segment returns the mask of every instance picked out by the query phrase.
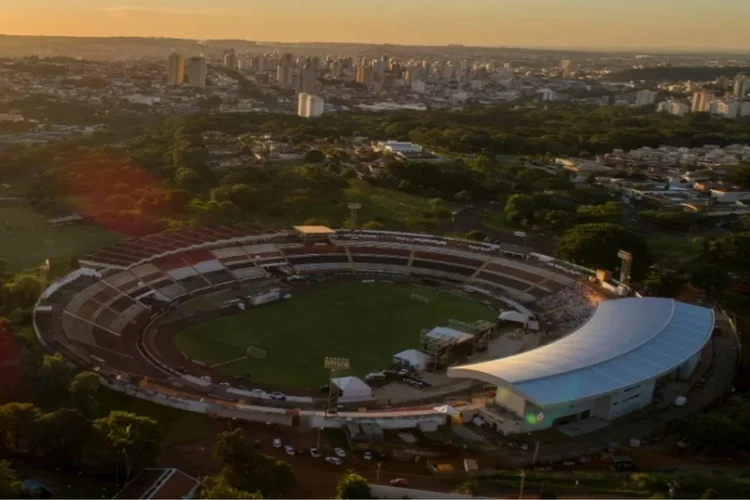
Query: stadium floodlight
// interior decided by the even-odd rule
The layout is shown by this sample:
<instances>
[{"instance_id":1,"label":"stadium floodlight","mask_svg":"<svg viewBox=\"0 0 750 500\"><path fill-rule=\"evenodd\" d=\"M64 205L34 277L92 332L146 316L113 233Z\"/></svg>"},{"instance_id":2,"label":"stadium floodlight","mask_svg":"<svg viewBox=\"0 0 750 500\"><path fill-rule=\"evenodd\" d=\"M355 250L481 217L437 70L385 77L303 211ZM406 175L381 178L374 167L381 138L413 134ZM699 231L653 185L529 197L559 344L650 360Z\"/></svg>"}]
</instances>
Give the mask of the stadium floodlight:
<instances>
[{"instance_id":1,"label":"stadium floodlight","mask_svg":"<svg viewBox=\"0 0 750 500\"><path fill-rule=\"evenodd\" d=\"M339 392L334 383L334 378L335 372L339 371L348 370L350 367L350 362L348 358L334 357L324 357L324 367L330 371L329 380L329 393L328 402L326 410L326 415L337 413L338 401Z\"/></svg>"},{"instance_id":2,"label":"stadium floodlight","mask_svg":"<svg viewBox=\"0 0 750 500\"><path fill-rule=\"evenodd\" d=\"M332 371L346 370L350 368L350 362L348 358L332 357L324 357L324 367Z\"/></svg>"}]
</instances>

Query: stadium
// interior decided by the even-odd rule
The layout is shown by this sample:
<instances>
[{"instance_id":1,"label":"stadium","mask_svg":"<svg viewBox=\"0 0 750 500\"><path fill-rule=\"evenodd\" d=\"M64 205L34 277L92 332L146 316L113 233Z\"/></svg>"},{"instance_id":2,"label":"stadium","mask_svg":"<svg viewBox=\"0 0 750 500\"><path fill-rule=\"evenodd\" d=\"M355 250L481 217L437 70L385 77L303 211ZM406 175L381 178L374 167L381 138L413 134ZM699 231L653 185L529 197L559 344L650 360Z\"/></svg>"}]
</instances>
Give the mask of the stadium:
<instances>
[{"instance_id":1,"label":"stadium","mask_svg":"<svg viewBox=\"0 0 750 500\"><path fill-rule=\"evenodd\" d=\"M556 427L575 433L597 428L652 403L671 380L695 378L706 355L715 321L711 310L666 299L632 297L626 284L613 280L609 272L588 270L511 244L494 244L421 234L300 226L285 230L242 224L230 227L194 228L130 239L79 259L81 267L48 286L35 307L34 326L40 341L81 366L99 372L103 385L139 398L193 412L307 428L343 427L354 419L386 429L433 428L444 423L480 420L505 435Z\"/></svg>"}]
</instances>

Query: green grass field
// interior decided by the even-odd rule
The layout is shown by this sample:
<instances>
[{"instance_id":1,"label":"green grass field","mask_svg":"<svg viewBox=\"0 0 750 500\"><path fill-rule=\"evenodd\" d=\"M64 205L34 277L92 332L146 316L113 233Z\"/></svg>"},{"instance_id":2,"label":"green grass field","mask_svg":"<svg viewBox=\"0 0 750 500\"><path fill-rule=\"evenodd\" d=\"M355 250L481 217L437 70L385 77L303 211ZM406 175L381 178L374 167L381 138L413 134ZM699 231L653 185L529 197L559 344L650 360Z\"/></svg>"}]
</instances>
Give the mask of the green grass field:
<instances>
[{"instance_id":1,"label":"green grass field","mask_svg":"<svg viewBox=\"0 0 750 500\"><path fill-rule=\"evenodd\" d=\"M27 206L13 206L11 207L0 207L0 257L8 262L11 271L19 271L39 266L47 259L66 266L71 256L80 256L113 243L120 238L117 234L97 226L88 224L79 224L57 228L49 228L46 223L47 217L37 213ZM5 230L7 221L10 231Z\"/></svg>"},{"instance_id":2,"label":"green grass field","mask_svg":"<svg viewBox=\"0 0 750 500\"><path fill-rule=\"evenodd\" d=\"M244 356L249 345L267 350L267 359L249 358L215 368L229 375L248 375L257 382L286 386L313 387L325 382L327 374L323 367L323 357L328 356L348 357L351 364L350 374L362 376L373 370L387 367L396 353L409 348L417 348L422 329L446 325L451 318L464 321L494 320L494 313L482 304L444 292L392 284L351 282L324 287L314 293L304 293L285 301L270 304L188 328L177 335L176 345L190 357L214 365ZM413 293L428 297L428 304L410 298Z\"/></svg>"},{"instance_id":3,"label":"green grass field","mask_svg":"<svg viewBox=\"0 0 750 500\"><path fill-rule=\"evenodd\" d=\"M692 242L689 238L678 236L660 234L656 234L647 239L647 244L650 251L657 259L665 262L678 263L686 263L691 261L697 257L700 252L700 248Z\"/></svg>"}]
</instances>

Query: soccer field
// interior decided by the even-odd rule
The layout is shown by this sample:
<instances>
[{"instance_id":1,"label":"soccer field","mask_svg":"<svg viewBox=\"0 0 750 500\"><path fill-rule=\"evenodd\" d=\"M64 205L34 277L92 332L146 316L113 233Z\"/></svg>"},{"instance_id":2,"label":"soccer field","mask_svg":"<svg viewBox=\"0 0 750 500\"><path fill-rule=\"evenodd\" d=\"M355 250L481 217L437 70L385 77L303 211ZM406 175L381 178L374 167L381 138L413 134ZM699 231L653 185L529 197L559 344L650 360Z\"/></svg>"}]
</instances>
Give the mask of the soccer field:
<instances>
[{"instance_id":1,"label":"soccer field","mask_svg":"<svg viewBox=\"0 0 750 500\"><path fill-rule=\"evenodd\" d=\"M347 282L325 286L315 292L305 292L288 300L265 305L188 328L177 335L176 346L191 358L213 365L242 357L249 346L267 350L267 359L250 358L216 367L220 371L229 375L245 375L260 383L291 387L314 387L325 383L327 374L323 366L324 356L349 357L351 368L348 374L362 376L374 370L389 367L393 355L405 349L418 347L421 330L438 326L447 326L450 319L472 322L478 320L494 321L495 313L480 303L435 289L380 283ZM429 298L429 302L411 299L413 293Z\"/></svg>"},{"instance_id":2,"label":"soccer field","mask_svg":"<svg viewBox=\"0 0 750 500\"><path fill-rule=\"evenodd\" d=\"M0 207L0 257L8 262L11 271L19 271L42 265L47 258L66 267L70 257L80 257L99 248L107 246L119 240L120 236L113 232L92 224L76 224L63 227L53 228L47 227L47 218L24 206Z\"/></svg>"}]
</instances>

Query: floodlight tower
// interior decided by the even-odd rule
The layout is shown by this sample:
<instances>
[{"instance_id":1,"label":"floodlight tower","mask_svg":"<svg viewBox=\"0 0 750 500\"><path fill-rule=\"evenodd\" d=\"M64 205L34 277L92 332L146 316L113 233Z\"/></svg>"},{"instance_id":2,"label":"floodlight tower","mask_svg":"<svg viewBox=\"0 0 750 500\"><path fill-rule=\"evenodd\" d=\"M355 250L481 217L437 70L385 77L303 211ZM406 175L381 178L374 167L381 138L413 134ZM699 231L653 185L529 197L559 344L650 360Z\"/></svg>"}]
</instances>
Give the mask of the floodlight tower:
<instances>
[{"instance_id":1,"label":"floodlight tower","mask_svg":"<svg viewBox=\"0 0 750 500\"><path fill-rule=\"evenodd\" d=\"M350 222L349 220L350 229L354 229L358 226L356 225L357 221L357 216L362 207L362 204L358 202L348 203L348 208L350 212Z\"/></svg>"},{"instance_id":2,"label":"floodlight tower","mask_svg":"<svg viewBox=\"0 0 750 500\"><path fill-rule=\"evenodd\" d=\"M333 381L337 372L347 370L350 368L350 362L348 358L332 357L324 357L324 367L329 370L329 390L328 403L326 411L326 415L337 413L339 391Z\"/></svg>"},{"instance_id":3,"label":"floodlight tower","mask_svg":"<svg viewBox=\"0 0 750 500\"><path fill-rule=\"evenodd\" d=\"M622 262L620 276L620 281L624 286L629 286L631 274L633 255L629 252L622 250L620 250L617 255Z\"/></svg>"}]
</instances>

